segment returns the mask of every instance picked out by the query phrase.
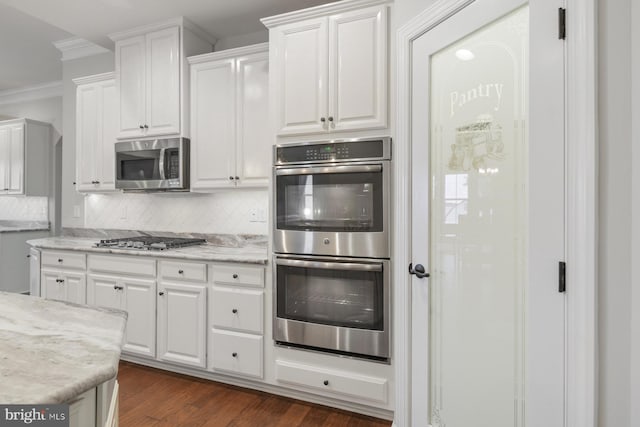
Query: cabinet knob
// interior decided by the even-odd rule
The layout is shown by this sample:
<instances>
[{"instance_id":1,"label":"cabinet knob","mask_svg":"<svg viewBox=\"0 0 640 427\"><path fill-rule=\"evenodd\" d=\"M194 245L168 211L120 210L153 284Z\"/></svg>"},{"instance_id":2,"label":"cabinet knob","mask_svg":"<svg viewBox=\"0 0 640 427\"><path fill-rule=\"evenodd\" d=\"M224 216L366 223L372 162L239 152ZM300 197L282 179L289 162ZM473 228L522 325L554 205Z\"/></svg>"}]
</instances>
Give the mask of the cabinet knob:
<instances>
[{"instance_id":1,"label":"cabinet knob","mask_svg":"<svg viewBox=\"0 0 640 427\"><path fill-rule=\"evenodd\" d=\"M327 386L329 385L329 381L328 380L324 380L323 383L326 387Z\"/></svg>"},{"instance_id":2,"label":"cabinet knob","mask_svg":"<svg viewBox=\"0 0 640 427\"><path fill-rule=\"evenodd\" d=\"M238 352L233 352L232 355L232 357L236 358L238 354L236 353Z\"/></svg>"},{"instance_id":3,"label":"cabinet knob","mask_svg":"<svg viewBox=\"0 0 640 427\"><path fill-rule=\"evenodd\" d=\"M331 116L329 116L328 119L329 122L333 122L334 118Z\"/></svg>"},{"instance_id":4,"label":"cabinet knob","mask_svg":"<svg viewBox=\"0 0 640 427\"><path fill-rule=\"evenodd\" d=\"M60 257L57 261L59 262L57 263L62 263L63 261L62 257L61 259Z\"/></svg>"},{"instance_id":5,"label":"cabinet knob","mask_svg":"<svg viewBox=\"0 0 640 427\"><path fill-rule=\"evenodd\" d=\"M144 129L148 129L148 125L145 124L144 127Z\"/></svg>"},{"instance_id":6,"label":"cabinet knob","mask_svg":"<svg viewBox=\"0 0 640 427\"><path fill-rule=\"evenodd\" d=\"M179 271L178 269L178 274L183 274L184 272L181 268Z\"/></svg>"},{"instance_id":7,"label":"cabinet knob","mask_svg":"<svg viewBox=\"0 0 640 427\"><path fill-rule=\"evenodd\" d=\"M117 287L119 286L115 285L113 286L114 290L117 290L119 288Z\"/></svg>"},{"instance_id":8,"label":"cabinet knob","mask_svg":"<svg viewBox=\"0 0 640 427\"><path fill-rule=\"evenodd\" d=\"M234 177L233 176L229 176L229 180L234 180Z\"/></svg>"},{"instance_id":9,"label":"cabinet knob","mask_svg":"<svg viewBox=\"0 0 640 427\"><path fill-rule=\"evenodd\" d=\"M64 283L64 279L56 279L57 284L58 283L62 283L60 284Z\"/></svg>"},{"instance_id":10,"label":"cabinet knob","mask_svg":"<svg viewBox=\"0 0 640 427\"><path fill-rule=\"evenodd\" d=\"M232 313L235 314L237 314L238 310L234 308L233 310L232 308Z\"/></svg>"},{"instance_id":11,"label":"cabinet knob","mask_svg":"<svg viewBox=\"0 0 640 427\"><path fill-rule=\"evenodd\" d=\"M231 276L235 279L239 278L238 277L238 274L235 273Z\"/></svg>"},{"instance_id":12,"label":"cabinet knob","mask_svg":"<svg viewBox=\"0 0 640 427\"><path fill-rule=\"evenodd\" d=\"M27 254L26 257L29 258L32 256L29 254Z\"/></svg>"},{"instance_id":13,"label":"cabinet knob","mask_svg":"<svg viewBox=\"0 0 640 427\"><path fill-rule=\"evenodd\" d=\"M321 117L320 120L322 123L326 122L326 121L325 117Z\"/></svg>"},{"instance_id":14,"label":"cabinet knob","mask_svg":"<svg viewBox=\"0 0 640 427\"><path fill-rule=\"evenodd\" d=\"M143 125L139 125L139 127L141 130L145 128L144 127Z\"/></svg>"},{"instance_id":15,"label":"cabinet knob","mask_svg":"<svg viewBox=\"0 0 640 427\"><path fill-rule=\"evenodd\" d=\"M239 176L235 176L235 180L239 180L240 179Z\"/></svg>"},{"instance_id":16,"label":"cabinet knob","mask_svg":"<svg viewBox=\"0 0 640 427\"><path fill-rule=\"evenodd\" d=\"M159 296L163 296L164 294L164 292L159 292Z\"/></svg>"}]
</instances>

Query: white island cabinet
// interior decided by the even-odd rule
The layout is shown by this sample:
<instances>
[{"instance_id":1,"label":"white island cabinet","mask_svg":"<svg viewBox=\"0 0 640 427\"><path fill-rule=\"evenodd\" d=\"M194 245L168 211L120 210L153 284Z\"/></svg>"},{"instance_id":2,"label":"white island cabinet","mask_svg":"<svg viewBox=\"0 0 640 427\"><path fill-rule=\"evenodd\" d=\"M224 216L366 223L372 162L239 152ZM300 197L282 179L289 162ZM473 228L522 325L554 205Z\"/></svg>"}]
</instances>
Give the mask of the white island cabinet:
<instances>
[{"instance_id":1,"label":"white island cabinet","mask_svg":"<svg viewBox=\"0 0 640 427\"><path fill-rule=\"evenodd\" d=\"M110 35L111 39L115 41L115 75L118 98L118 139L139 138L161 136L188 136L188 120L189 78L186 57L211 51L215 40L184 18L179 18L170 21L129 30Z\"/></svg>"},{"instance_id":2,"label":"white island cabinet","mask_svg":"<svg viewBox=\"0 0 640 427\"><path fill-rule=\"evenodd\" d=\"M195 191L234 187L267 187L271 170L272 142L269 138L268 83L269 67L268 56L268 43L206 54L188 58L191 76L191 188Z\"/></svg>"},{"instance_id":3,"label":"white island cabinet","mask_svg":"<svg viewBox=\"0 0 640 427\"><path fill-rule=\"evenodd\" d=\"M367 2L340 2L263 19L262 23L269 27L271 75L270 90L275 117L276 134L281 135L323 134L331 132L387 128L388 55L387 48L387 5L377 0Z\"/></svg>"},{"instance_id":4,"label":"white island cabinet","mask_svg":"<svg viewBox=\"0 0 640 427\"><path fill-rule=\"evenodd\" d=\"M28 119L16 119L12 120L0 121L0 195L49 196L49 164L52 142L52 132L50 124L40 122Z\"/></svg>"}]
</instances>

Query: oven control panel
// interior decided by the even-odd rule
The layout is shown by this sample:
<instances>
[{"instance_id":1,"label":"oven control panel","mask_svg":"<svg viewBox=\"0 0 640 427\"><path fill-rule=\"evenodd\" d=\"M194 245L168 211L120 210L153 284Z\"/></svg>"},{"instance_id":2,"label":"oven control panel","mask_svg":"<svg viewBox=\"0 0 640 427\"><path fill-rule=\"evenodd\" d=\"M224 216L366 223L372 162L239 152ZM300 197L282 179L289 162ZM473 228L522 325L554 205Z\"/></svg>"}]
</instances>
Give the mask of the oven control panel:
<instances>
[{"instance_id":1,"label":"oven control panel","mask_svg":"<svg viewBox=\"0 0 640 427\"><path fill-rule=\"evenodd\" d=\"M389 138L372 139L351 141L335 141L316 143L312 143L294 144L276 147L276 165L298 163L321 162L338 162L358 160L385 159L385 152L390 151L387 147L389 143Z\"/></svg>"}]
</instances>

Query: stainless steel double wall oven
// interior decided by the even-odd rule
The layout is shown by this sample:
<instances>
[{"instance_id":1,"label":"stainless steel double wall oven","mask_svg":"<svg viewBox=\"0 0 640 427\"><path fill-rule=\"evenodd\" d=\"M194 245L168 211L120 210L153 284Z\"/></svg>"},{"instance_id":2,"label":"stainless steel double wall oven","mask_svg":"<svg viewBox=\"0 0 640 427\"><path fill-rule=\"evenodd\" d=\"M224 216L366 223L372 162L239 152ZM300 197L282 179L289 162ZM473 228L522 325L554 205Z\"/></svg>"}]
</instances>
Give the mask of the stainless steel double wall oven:
<instances>
[{"instance_id":1,"label":"stainless steel double wall oven","mask_svg":"<svg viewBox=\"0 0 640 427\"><path fill-rule=\"evenodd\" d=\"M274 182L275 192L274 215L274 259L275 283L274 338L278 343L383 360L389 359L390 299L390 213L391 139L386 137L277 145L275 149Z\"/></svg>"}]
</instances>

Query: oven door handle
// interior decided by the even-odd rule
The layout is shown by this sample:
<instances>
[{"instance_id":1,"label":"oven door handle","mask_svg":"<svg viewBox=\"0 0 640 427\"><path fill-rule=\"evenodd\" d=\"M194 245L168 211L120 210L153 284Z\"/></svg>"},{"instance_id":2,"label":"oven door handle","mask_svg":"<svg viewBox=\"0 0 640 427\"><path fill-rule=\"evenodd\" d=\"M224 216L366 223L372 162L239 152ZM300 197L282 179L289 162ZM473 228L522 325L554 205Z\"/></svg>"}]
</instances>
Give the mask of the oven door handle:
<instances>
[{"instance_id":1,"label":"oven door handle","mask_svg":"<svg viewBox=\"0 0 640 427\"><path fill-rule=\"evenodd\" d=\"M336 270L364 271L381 272L383 269L382 264L345 263L309 261L303 260L281 259L276 259L276 264L285 266L307 268L327 269Z\"/></svg>"},{"instance_id":2,"label":"oven door handle","mask_svg":"<svg viewBox=\"0 0 640 427\"><path fill-rule=\"evenodd\" d=\"M165 168L165 158L166 148L161 148L160 150L159 163L160 180L164 180L166 179Z\"/></svg>"},{"instance_id":3,"label":"oven door handle","mask_svg":"<svg viewBox=\"0 0 640 427\"><path fill-rule=\"evenodd\" d=\"M382 164L378 164L374 165L353 165L337 166L315 167L306 167L288 168L276 169L276 175L300 175L323 174L348 173L373 173L382 171Z\"/></svg>"}]
</instances>

